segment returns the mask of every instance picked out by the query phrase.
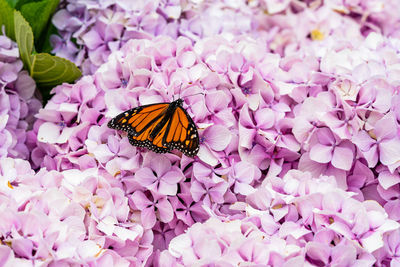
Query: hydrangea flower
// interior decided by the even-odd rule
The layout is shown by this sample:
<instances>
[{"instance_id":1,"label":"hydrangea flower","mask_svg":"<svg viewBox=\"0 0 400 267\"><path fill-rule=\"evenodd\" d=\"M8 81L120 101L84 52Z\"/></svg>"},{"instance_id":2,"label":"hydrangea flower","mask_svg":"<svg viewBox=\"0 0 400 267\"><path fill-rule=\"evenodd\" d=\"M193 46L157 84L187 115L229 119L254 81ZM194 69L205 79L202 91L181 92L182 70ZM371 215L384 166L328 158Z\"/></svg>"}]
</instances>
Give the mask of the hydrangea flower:
<instances>
[{"instance_id":1,"label":"hydrangea flower","mask_svg":"<svg viewBox=\"0 0 400 267\"><path fill-rule=\"evenodd\" d=\"M248 30L218 25L203 32L205 13L213 8L222 12L221 5L207 6L208 2L188 2L186 6L171 1L129 6L124 3L92 3L93 16L108 16L118 21L127 9L144 12L141 20L134 16L134 40L106 39L124 32L117 24L92 21L81 26L79 21L63 11L69 22L77 24L89 50L80 50L82 58L97 71L72 85L63 84L53 89L54 96L40 112L29 136L35 147L30 155L34 169L43 167L61 175L66 195L90 211L90 234L107 244L107 251L119 259L159 266L266 264L280 266L342 264L366 266L381 265L397 260L395 254L397 239L392 236L399 228L399 177L396 147L399 132L398 91L399 43L397 39L366 30L360 20L332 8L334 2L294 1L248 2L238 16L251 9L259 27L247 35L238 35ZM162 155L130 145L124 132L107 129L107 122L121 112L142 105L160 102L171 102L179 97L183 99L183 106L199 128L200 148L197 157L189 158L177 151ZM69 6L71 12L88 13L82 2ZM242 4L231 2L229 12L235 13ZM215 29L225 32L221 36L206 38ZM152 28L160 16L166 20L157 28ZM179 31L176 35L165 36L165 29ZM267 9L271 15L260 14ZM132 247L135 256L127 252Z\"/></svg>"},{"instance_id":2,"label":"hydrangea flower","mask_svg":"<svg viewBox=\"0 0 400 267\"><path fill-rule=\"evenodd\" d=\"M229 265L254 264L265 264L287 266L294 263L311 264L330 263L372 266L375 260L373 252L385 249L383 240L392 236L400 226L397 222L387 219L387 215L380 206L368 201L360 202L352 198L352 194L337 188L335 184L326 183L329 177L321 177L317 179L308 174L297 171L290 171L281 179L272 179L261 186L250 197L249 205L241 206L235 203L236 209L244 209L247 213L240 219L232 219L228 217L213 217L204 223L197 223L193 225L184 233L175 237L169 244L168 251L178 264L188 265L217 263ZM284 217L276 218L275 222L278 226L274 232L265 231L270 212L274 210L284 209L284 207L298 207L290 212L288 208ZM254 202L256 198L265 200L268 195L271 201ZM334 243L334 246L324 245ZM275 201L282 202L277 205Z\"/></svg>"},{"instance_id":3,"label":"hydrangea flower","mask_svg":"<svg viewBox=\"0 0 400 267\"><path fill-rule=\"evenodd\" d=\"M69 59L82 68L83 74L92 74L102 63L106 62L108 57L113 51L118 51L129 39L150 39L154 36L167 35L175 38L182 36L195 40L208 36L223 34L229 37L240 34L253 31L257 26L252 15L252 8L239 1L188 1L184 5L177 1L137 1L130 3L119 1L96 2L83 0L68 0L63 3L62 8L57 11L52 20L60 35L53 35L51 39L56 55ZM216 19L224 16L224 20Z\"/></svg>"},{"instance_id":4,"label":"hydrangea flower","mask_svg":"<svg viewBox=\"0 0 400 267\"><path fill-rule=\"evenodd\" d=\"M23 70L23 64L19 57L19 53L17 45L10 39L4 35L0 35L0 126L0 158L9 157L27 159L29 158L29 149L27 146L27 131L32 127L34 116L41 106L41 101L35 95L36 85L34 81L29 75L27 71Z\"/></svg>"},{"instance_id":5,"label":"hydrangea flower","mask_svg":"<svg viewBox=\"0 0 400 267\"><path fill-rule=\"evenodd\" d=\"M5 265L17 265L24 264L28 261L32 264L65 264L69 265L84 264L102 264L109 261L114 265L126 265L132 262L145 262L150 255L146 249L146 245L151 247L151 238L147 237L147 233L140 224L131 221L129 211L128 200L121 189L114 187L101 188L100 184L106 185L107 178L100 175L96 169L89 169L85 171L69 170L62 173L43 169L36 173L31 168L28 162L20 159L2 158L0 162L1 200L0 210L2 210L0 233L2 241L0 248L2 252L1 262ZM124 252L130 250L129 255Z\"/></svg>"}]
</instances>

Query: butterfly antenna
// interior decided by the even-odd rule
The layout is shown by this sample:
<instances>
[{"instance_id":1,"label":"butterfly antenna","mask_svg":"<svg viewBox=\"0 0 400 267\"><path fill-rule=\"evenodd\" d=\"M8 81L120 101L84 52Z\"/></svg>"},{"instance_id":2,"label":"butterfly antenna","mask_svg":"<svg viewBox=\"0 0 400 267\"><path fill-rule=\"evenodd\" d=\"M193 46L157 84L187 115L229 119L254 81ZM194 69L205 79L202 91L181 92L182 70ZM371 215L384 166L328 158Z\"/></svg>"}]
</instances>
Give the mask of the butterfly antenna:
<instances>
[{"instance_id":1,"label":"butterfly antenna","mask_svg":"<svg viewBox=\"0 0 400 267\"><path fill-rule=\"evenodd\" d=\"M178 94L178 98L180 98L180 95L183 83L181 83L180 86Z\"/></svg>"},{"instance_id":2,"label":"butterfly antenna","mask_svg":"<svg viewBox=\"0 0 400 267\"><path fill-rule=\"evenodd\" d=\"M184 98L192 96L199 95L199 94L206 95L202 92L198 93L186 96L182 97Z\"/></svg>"}]
</instances>

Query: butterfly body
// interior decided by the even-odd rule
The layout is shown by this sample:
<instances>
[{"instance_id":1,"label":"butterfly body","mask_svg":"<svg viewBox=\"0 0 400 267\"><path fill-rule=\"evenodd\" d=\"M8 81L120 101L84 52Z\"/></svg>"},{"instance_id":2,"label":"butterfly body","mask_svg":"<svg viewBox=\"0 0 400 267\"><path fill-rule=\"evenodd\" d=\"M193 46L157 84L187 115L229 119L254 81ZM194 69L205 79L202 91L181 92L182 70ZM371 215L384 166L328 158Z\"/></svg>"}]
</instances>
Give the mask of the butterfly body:
<instances>
[{"instance_id":1,"label":"butterfly body","mask_svg":"<svg viewBox=\"0 0 400 267\"><path fill-rule=\"evenodd\" d=\"M173 149L178 149L186 155L192 157L196 155L199 149L199 138L196 126L186 110L182 107L183 103L183 99L178 99L170 103L160 103L140 106L124 112L109 121L108 126L113 129L122 130L127 132L129 141L133 146L144 147L149 149L157 153L165 153L169 152Z\"/></svg>"}]
</instances>

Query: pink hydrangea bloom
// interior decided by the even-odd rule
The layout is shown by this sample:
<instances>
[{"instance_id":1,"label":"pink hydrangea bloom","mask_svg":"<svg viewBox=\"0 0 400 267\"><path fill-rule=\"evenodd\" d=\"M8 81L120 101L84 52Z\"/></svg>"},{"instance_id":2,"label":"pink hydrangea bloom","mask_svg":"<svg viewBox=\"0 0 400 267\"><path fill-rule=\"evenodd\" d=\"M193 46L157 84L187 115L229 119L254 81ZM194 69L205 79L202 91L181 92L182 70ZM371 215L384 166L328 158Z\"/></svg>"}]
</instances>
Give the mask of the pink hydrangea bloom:
<instances>
[{"instance_id":1,"label":"pink hydrangea bloom","mask_svg":"<svg viewBox=\"0 0 400 267\"><path fill-rule=\"evenodd\" d=\"M83 210L89 219L82 222L87 233L108 250L103 262L137 263L158 266L218 265L233 266L240 264L282 266L321 265L338 265L366 266L396 264L400 215L400 186L398 144L399 132L399 41L388 31L382 35L369 16L366 22L355 14L380 15L387 11L374 9L372 3L325 1L254 1L239 3L227 1L212 6L213 1L188 1L185 6L175 1L128 4L122 1L93 3L86 7L83 2L70 3L55 16L69 40L73 31L84 46L82 50L64 50L90 74L72 85L64 84L53 89L54 96L40 112L29 136L32 143L31 163L35 169L44 168L61 180L62 193ZM162 155L130 145L124 132L108 129L107 122L119 113L140 105L171 101L179 97L183 99L183 106L199 128L200 150L196 157L190 158L177 151ZM222 13L230 19L207 27L212 15ZM7 257L25 252L22 245L3 250ZM256 24L249 25L243 14L252 14ZM120 24L121 21L132 23L135 27ZM135 15L126 20L122 19L131 12ZM222 33L209 39L205 36ZM78 19L70 14L82 14Z\"/></svg>"},{"instance_id":2,"label":"pink hydrangea bloom","mask_svg":"<svg viewBox=\"0 0 400 267\"><path fill-rule=\"evenodd\" d=\"M247 198L249 205L240 205L239 202L233 205L233 209L242 209L246 212L241 219L232 219L220 216L211 218L203 224L197 223L193 225L184 233L171 240L168 249L169 253L177 262L185 266L189 265L217 263L232 266L244 264L265 264L287 266L294 263L309 264L363 264L370 267L379 255L378 250L385 254L384 238L393 238L394 230L399 229L400 224L388 218L382 207L370 201L361 202L354 199L351 194L337 188L335 183L329 182L329 177L313 178L310 174L297 171L290 171L282 179L276 178L265 182L259 189ZM327 246L333 242L335 246ZM271 217L271 212L276 217Z\"/></svg>"},{"instance_id":3,"label":"pink hydrangea bloom","mask_svg":"<svg viewBox=\"0 0 400 267\"><path fill-rule=\"evenodd\" d=\"M19 57L19 53L17 45L10 39L4 35L0 35L0 158L9 157L27 159L29 158L29 149L27 146L27 136L26 132L32 127L34 116L41 106L41 102L35 95L36 85L34 81L29 75L27 71L23 70L23 64Z\"/></svg>"},{"instance_id":4,"label":"pink hydrangea bloom","mask_svg":"<svg viewBox=\"0 0 400 267\"><path fill-rule=\"evenodd\" d=\"M68 0L63 3L64 7L57 11L53 18L53 23L59 31L60 36L54 34L51 38L56 55L69 59L82 68L84 74L92 74L102 63L106 62L108 57L113 51L118 51L129 39L150 39L154 36L165 35L175 38L182 36L195 40L208 36L223 34L228 37L252 31L257 27L255 20L252 14L252 8L243 2L237 1L188 1L184 5L177 1L150 1L140 0L133 3L117 0L102 2ZM219 19L224 16L223 20Z\"/></svg>"},{"instance_id":5,"label":"pink hydrangea bloom","mask_svg":"<svg viewBox=\"0 0 400 267\"><path fill-rule=\"evenodd\" d=\"M98 173L98 169L89 169L85 171L73 170L68 170L64 172L48 171L43 169L36 173L31 168L29 162L19 159L4 158L0 160L1 200L0 210L2 211L0 233L2 241L0 246L2 253L1 261L3 265L20 265L29 262L33 264L79 265L84 264L102 264L102 262L110 262L114 265L128 265L132 263L145 262L150 255L152 240L140 224L132 222L127 199L122 190L116 187L103 187L99 184L106 185L108 179Z\"/></svg>"}]
</instances>

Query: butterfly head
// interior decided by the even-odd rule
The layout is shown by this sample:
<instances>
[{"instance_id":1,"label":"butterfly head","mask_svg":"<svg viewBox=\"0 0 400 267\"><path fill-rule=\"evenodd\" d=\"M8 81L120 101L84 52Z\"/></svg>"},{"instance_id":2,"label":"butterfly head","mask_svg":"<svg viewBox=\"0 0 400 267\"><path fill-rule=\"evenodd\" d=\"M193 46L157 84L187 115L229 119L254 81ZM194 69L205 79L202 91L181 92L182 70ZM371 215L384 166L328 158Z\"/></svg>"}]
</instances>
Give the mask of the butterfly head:
<instances>
[{"instance_id":1,"label":"butterfly head","mask_svg":"<svg viewBox=\"0 0 400 267\"><path fill-rule=\"evenodd\" d=\"M173 103L177 106L181 106L182 107L183 106L183 102L184 102L182 98L178 98L178 99L172 102Z\"/></svg>"}]
</instances>

